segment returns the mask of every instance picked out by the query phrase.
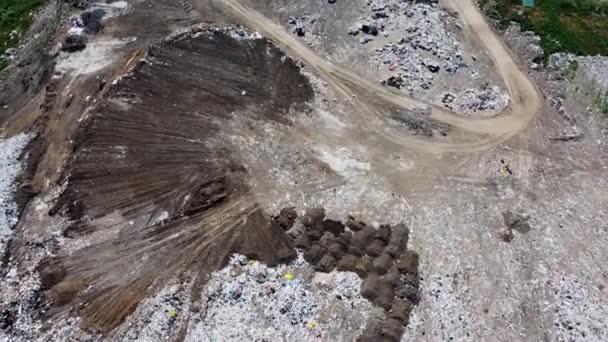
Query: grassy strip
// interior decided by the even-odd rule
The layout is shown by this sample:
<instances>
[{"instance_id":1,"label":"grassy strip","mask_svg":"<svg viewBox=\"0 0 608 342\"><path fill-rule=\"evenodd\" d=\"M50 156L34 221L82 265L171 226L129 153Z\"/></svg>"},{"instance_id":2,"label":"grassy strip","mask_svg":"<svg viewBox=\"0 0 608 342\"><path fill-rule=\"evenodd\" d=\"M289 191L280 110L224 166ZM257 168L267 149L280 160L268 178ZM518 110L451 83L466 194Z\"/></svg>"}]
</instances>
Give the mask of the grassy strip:
<instances>
[{"instance_id":1,"label":"grassy strip","mask_svg":"<svg viewBox=\"0 0 608 342\"><path fill-rule=\"evenodd\" d=\"M0 57L9 49L16 46L23 33L29 28L33 20L34 11L44 4L47 0L0 0ZM7 61L0 59L0 71L4 69L8 63Z\"/></svg>"},{"instance_id":2,"label":"grassy strip","mask_svg":"<svg viewBox=\"0 0 608 342\"><path fill-rule=\"evenodd\" d=\"M550 54L557 52L568 52L580 55L608 55L608 2L601 2L597 0L538 0L535 8L523 8L521 0L495 0L494 6L490 5L490 0L480 0L481 6L486 9L488 15L497 21L504 29L511 21L518 22L524 31L532 31L541 36L541 44L547 59Z\"/></svg>"}]
</instances>

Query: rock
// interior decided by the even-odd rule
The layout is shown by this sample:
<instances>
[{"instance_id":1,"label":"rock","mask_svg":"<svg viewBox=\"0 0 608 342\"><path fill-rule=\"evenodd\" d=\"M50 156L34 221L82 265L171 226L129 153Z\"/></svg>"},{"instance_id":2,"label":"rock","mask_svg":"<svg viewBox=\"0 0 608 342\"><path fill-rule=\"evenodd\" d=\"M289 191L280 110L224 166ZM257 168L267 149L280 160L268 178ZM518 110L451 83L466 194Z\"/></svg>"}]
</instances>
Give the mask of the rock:
<instances>
[{"instance_id":1,"label":"rock","mask_svg":"<svg viewBox=\"0 0 608 342\"><path fill-rule=\"evenodd\" d=\"M276 253L278 263L286 263L296 258L297 254L293 249L294 248L285 247L281 247ZM274 263L269 263L269 265L272 265L276 263Z\"/></svg>"},{"instance_id":2,"label":"rock","mask_svg":"<svg viewBox=\"0 0 608 342\"><path fill-rule=\"evenodd\" d=\"M66 37L64 42L62 45L62 49L63 51L71 53L83 50L85 49L87 44L88 40L85 36L81 35L71 34Z\"/></svg>"},{"instance_id":3,"label":"rock","mask_svg":"<svg viewBox=\"0 0 608 342\"><path fill-rule=\"evenodd\" d=\"M397 263L397 267L400 272L404 274L417 274L419 258L418 253L409 250L402 253Z\"/></svg>"},{"instance_id":4,"label":"rock","mask_svg":"<svg viewBox=\"0 0 608 342\"><path fill-rule=\"evenodd\" d=\"M336 238L331 232L327 232L327 230L322 236L318 242L318 243L322 248L327 249L329 248L329 246L336 242Z\"/></svg>"},{"instance_id":5,"label":"rock","mask_svg":"<svg viewBox=\"0 0 608 342\"><path fill-rule=\"evenodd\" d=\"M360 242L363 246L366 246L371 243L372 240L376 233L376 230L371 226L366 226L361 230L359 231L354 234L354 240L356 240Z\"/></svg>"},{"instance_id":6,"label":"rock","mask_svg":"<svg viewBox=\"0 0 608 342\"><path fill-rule=\"evenodd\" d=\"M390 269L385 275L381 276L382 281L383 281L389 284L394 287L395 287L400 283L401 279L401 275L397 269L396 266L393 265Z\"/></svg>"},{"instance_id":7,"label":"rock","mask_svg":"<svg viewBox=\"0 0 608 342\"><path fill-rule=\"evenodd\" d=\"M371 261L368 257L363 257L358 260L356 265L355 268L355 273L356 273L362 278L366 277L371 267Z\"/></svg>"},{"instance_id":8,"label":"rock","mask_svg":"<svg viewBox=\"0 0 608 342\"><path fill-rule=\"evenodd\" d=\"M323 256L323 257L318 263L315 268L316 271L327 273L331 272L336 266L337 265L337 261L334 257L329 254L327 254Z\"/></svg>"},{"instance_id":9,"label":"rock","mask_svg":"<svg viewBox=\"0 0 608 342\"><path fill-rule=\"evenodd\" d=\"M348 249L352 241L352 233L348 231L345 231L337 237L336 241L342 245L345 249Z\"/></svg>"},{"instance_id":10,"label":"rock","mask_svg":"<svg viewBox=\"0 0 608 342\"><path fill-rule=\"evenodd\" d=\"M376 238L383 241L384 243L388 243L390 240L391 235L392 231L390 226L388 225L381 225L378 230L376 234Z\"/></svg>"},{"instance_id":11,"label":"rock","mask_svg":"<svg viewBox=\"0 0 608 342\"><path fill-rule=\"evenodd\" d=\"M355 272L356 266L358 261L357 257L351 254L345 254L340 260L337 265L337 269L338 271L347 272Z\"/></svg>"},{"instance_id":12,"label":"rock","mask_svg":"<svg viewBox=\"0 0 608 342\"><path fill-rule=\"evenodd\" d=\"M395 258L401 253L400 248L399 246L390 244L385 247L383 252L389 255L394 258Z\"/></svg>"},{"instance_id":13,"label":"rock","mask_svg":"<svg viewBox=\"0 0 608 342\"><path fill-rule=\"evenodd\" d=\"M382 251L385 245L383 241L378 239L374 239L371 243L367 245L366 250L366 254L370 256L375 257L379 255Z\"/></svg>"},{"instance_id":14,"label":"rock","mask_svg":"<svg viewBox=\"0 0 608 342\"><path fill-rule=\"evenodd\" d=\"M369 274L363 281L361 285L361 295L368 300L373 301L377 297L378 293L377 289L380 285L380 279L378 275L373 274Z\"/></svg>"},{"instance_id":15,"label":"rock","mask_svg":"<svg viewBox=\"0 0 608 342\"><path fill-rule=\"evenodd\" d=\"M106 13L103 9L96 9L91 11L86 11L81 14L81 19L86 33L98 33L103 27L102 20Z\"/></svg>"},{"instance_id":16,"label":"rock","mask_svg":"<svg viewBox=\"0 0 608 342\"><path fill-rule=\"evenodd\" d=\"M328 251L332 256L339 260L346 252L346 248L338 242L334 242L329 246Z\"/></svg>"},{"instance_id":17,"label":"rock","mask_svg":"<svg viewBox=\"0 0 608 342\"><path fill-rule=\"evenodd\" d=\"M377 274L379 275L383 275L388 272L388 271L391 267L393 263L393 259L390 255L386 254L381 254L381 255L374 259L372 263L372 271Z\"/></svg>"},{"instance_id":18,"label":"rock","mask_svg":"<svg viewBox=\"0 0 608 342\"><path fill-rule=\"evenodd\" d=\"M318 227L314 227L307 229L305 233L307 236L312 242L320 240L320 239L323 235L323 231L320 227L316 226Z\"/></svg>"},{"instance_id":19,"label":"rock","mask_svg":"<svg viewBox=\"0 0 608 342\"><path fill-rule=\"evenodd\" d=\"M409 233L409 228L404 224L403 223L393 226L391 237L388 244L397 246L401 249L406 249L408 241Z\"/></svg>"},{"instance_id":20,"label":"rock","mask_svg":"<svg viewBox=\"0 0 608 342\"><path fill-rule=\"evenodd\" d=\"M325 210L322 208L313 208L315 209L310 209L306 211L305 215L301 217L301 223L307 228L319 226L323 221L325 217Z\"/></svg>"},{"instance_id":21,"label":"rock","mask_svg":"<svg viewBox=\"0 0 608 342\"><path fill-rule=\"evenodd\" d=\"M322 223L322 229L329 232L333 233L335 236L339 236L341 234L345 231L345 226L341 223L343 222L332 220L324 220Z\"/></svg>"},{"instance_id":22,"label":"rock","mask_svg":"<svg viewBox=\"0 0 608 342\"><path fill-rule=\"evenodd\" d=\"M348 248L348 253L359 257L363 256L364 252L364 247L363 243L355 239L354 238Z\"/></svg>"},{"instance_id":23,"label":"rock","mask_svg":"<svg viewBox=\"0 0 608 342\"><path fill-rule=\"evenodd\" d=\"M388 311L392 306L394 301L395 295L395 286L386 281L381 280L377 283L376 294L375 298L372 301L374 304Z\"/></svg>"},{"instance_id":24,"label":"rock","mask_svg":"<svg viewBox=\"0 0 608 342\"><path fill-rule=\"evenodd\" d=\"M349 216L346 226L352 231L355 232L359 231L366 227L366 225L364 222L355 220L352 216Z\"/></svg>"},{"instance_id":25,"label":"rock","mask_svg":"<svg viewBox=\"0 0 608 342\"><path fill-rule=\"evenodd\" d=\"M413 306L411 302L399 299L394 301L393 305L389 311L389 317L400 321L403 326L407 325Z\"/></svg>"},{"instance_id":26,"label":"rock","mask_svg":"<svg viewBox=\"0 0 608 342\"><path fill-rule=\"evenodd\" d=\"M322 247L318 245L314 245L304 254L304 258L309 264L313 265L313 266L318 264L321 260L327 251L322 248Z\"/></svg>"},{"instance_id":27,"label":"rock","mask_svg":"<svg viewBox=\"0 0 608 342\"><path fill-rule=\"evenodd\" d=\"M284 230L288 230L292 228L295 223L298 216L295 208L285 208L280 211L278 216L273 217L273 222Z\"/></svg>"},{"instance_id":28,"label":"rock","mask_svg":"<svg viewBox=\"0 0 608 342\"><path fill-rule=\"evenodd\" d=\"M378 34L378 28L376 24L370 23L365 23L364 25L363 23L361 30L362 32L370 35L375 36Z\"/></svg>"}]
</instances>

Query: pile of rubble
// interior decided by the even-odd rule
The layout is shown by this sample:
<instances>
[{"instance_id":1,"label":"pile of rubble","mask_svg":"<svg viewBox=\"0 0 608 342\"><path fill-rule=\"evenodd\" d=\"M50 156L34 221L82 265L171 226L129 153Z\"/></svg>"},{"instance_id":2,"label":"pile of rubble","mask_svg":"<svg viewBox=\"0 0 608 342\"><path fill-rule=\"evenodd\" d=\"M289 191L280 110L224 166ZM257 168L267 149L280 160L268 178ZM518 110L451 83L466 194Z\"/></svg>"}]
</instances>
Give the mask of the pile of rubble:
<instances>
[{"instance_id":1,"label":"pile of rubble","mask_svg":"<svg viewBox=\"0 0 608 342\"><path fill-rule=\"evenodd\" d=\"M314 276L314 272L301 255L292 263L272 268L241 255L234 255L226 268L213 274L203 298L207 297L206 312L202 320L196 323L188 335L204 341L237 340L275 340L280 339L306 341L310 340L327 339L337 336L352 340L360 334L366 322L366 317L376 310L371 303L362 297L359 292L361 281L355 273L333 272L322 277Z\"/></svg>"},{"instance_id":2,"label":"pile of rubble","mask_svg":"<svg viewBox=\"0 0 608 342\"><path fill-rule=\"evenodd\" d=\"M509 105L510 99L499 87L484 85L477 89L466 89L457 96L455 103L458 107L458 112L464 114L482 114L493 115L499 113ZM445 95L442 101L449 100L449 95Z\"/></svg>"},{"instance_id":3,"label":"pile of rubble","mask_svg":"<svg viewBox=\"0 0 608 342\"><path fill-rule=\"evenodd\" d=\"M446 26L455 21L444 11L438 8L437 4L417 3L412 5L408 2L392 1L369 1L369 6L372 13L371 17L356 24L350 31L351 35L365 34L361 42L366 43L379 34L385 37L391 37L393 41L375 49L374 60L381 69L387 68L391 75L387 80L383 81L384 84L398 88L405 88L410 95L428 90L431 86L436 75L442 70L452 74L456 73L462 68L467 66L458 42L450 33Z\"/></svg>"}]
</instances>

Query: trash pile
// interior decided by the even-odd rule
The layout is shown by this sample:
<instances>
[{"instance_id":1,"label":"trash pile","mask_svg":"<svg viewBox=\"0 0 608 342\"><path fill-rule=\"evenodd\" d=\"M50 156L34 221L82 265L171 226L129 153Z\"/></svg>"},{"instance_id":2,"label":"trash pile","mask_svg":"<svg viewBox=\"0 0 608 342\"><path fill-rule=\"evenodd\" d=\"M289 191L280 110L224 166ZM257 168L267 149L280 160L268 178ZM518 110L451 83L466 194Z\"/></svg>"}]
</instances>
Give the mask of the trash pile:
<instances>
[{"instance_id":1,"label":"trash pile","mask_svg":"<svg viewBox=\"0 0 608 342\"><path fill-rule=\"evenodd\" d=\"M523 60L529 64L532 69L538 69L542 67L541 63L543 55L543 50L540 44L541 38L533 32L529 31L522 32L520 24L512 21L508 28L504 31L503 35L508 44L516 51L518 51Z\"/></svg>"},{"instance_id":2,"label":"trash pile","mask_svg":"<svg viewBox=\"0 0 608 342\"><path fill-rule=\"evenodd\" d=\"M78 2L73 2L73 6L85 10L78 16L70 19L70 28L66 37L62 45L62 51L70 53L81 51L86 48L88 41L88 36L99 33L103 28L103 19L122 14L127 8L128 4L124 1L117 1L109 3L94 3L91 1L82 1Z\"/></svg>"},{"instance_id":3,"label":"trash pile","mask_svg":"<svg viewBox=\"0 0 608 342\"><path fill-rule=\"evenodd\" d=\"M458 95L456 102L458 106L458 112L465 114L483 113L487 114L498 114L510 104L510 97L503 92L498 86L489 86L486 84L477 89L467 89Z\"/></svg>"},{"instance_id":4,"label":"trash pile","mask_svg":"<svg viewBox=\"0 0 608 342\"><path fill-rule=\"evenodd\" d=\"M24 134L20 134L8 139L0 139L0 255L5 255L5 248L14 226L18 220L18 209L16 204L13 200L13 196L16 189L15 181L22 168L22 164L19 160L22 150L30 140L30 136Z\"/></svg>"},{"instance_id":5,"label":"trash pile","mask_svg":"<svg viewBox=\"0 0 608 342\"><path fill-rule=\"evenodd\" d=\"M403 224L393 226L385 225L375 227L349 217L347 223L326 218L324 208L310 209L300 218L294 208L285 208L272 220L276 227L285 230L299 250L297 259L290 264L272 268L240 255L233 256L225 269L214 273L201 298L206 298L206 313L189 332L199 340L272 340L281 339L310 340L324 340L399 341L414 306L419 300L418 254L407 249L409 229Z\"/></svg>"},{"instance_id":6,"label":"trash pile","mask_svg":"<svg viewBox=\"0 0 608 342\"><path fill-rule=\"evenodd\" d=\"M456 73L462 68L467 66L458 42L450 33L446 26L455 20L438 7L436 3L420 3L412 4L408 2L392 1L370 1L368 3L372 14L369 18L358 23L350 29L349 33L354 36L362 34L361 43L366 43L372 40L374 36L380 35L391 38L392 42L376 49L373 60L381 70L389 69L390 77L382 82L386 85L405 90L411 95L428 90L432 85L434 78L439 72Z\"/></svg>"},{"instance_id":7,"label":"trash pile","mask_svg":"<svg viewBox=\"0 0 608 342\"><path fill-rule=\"evenodd\" d=\"M355 273L335 272L315 276L313 271L300 254L293 263L272 268L241 255L234 255L226 268L214 273L202 298L207 298L205 316L192 327L189 335L204 341L239 340L292 340L303 341L325 339L331 339L336 336L342 336L344 340L352 340L360 334L365 325L366 319L376 308L360 294L361 281Z\"/></svg>"}]
</instances>

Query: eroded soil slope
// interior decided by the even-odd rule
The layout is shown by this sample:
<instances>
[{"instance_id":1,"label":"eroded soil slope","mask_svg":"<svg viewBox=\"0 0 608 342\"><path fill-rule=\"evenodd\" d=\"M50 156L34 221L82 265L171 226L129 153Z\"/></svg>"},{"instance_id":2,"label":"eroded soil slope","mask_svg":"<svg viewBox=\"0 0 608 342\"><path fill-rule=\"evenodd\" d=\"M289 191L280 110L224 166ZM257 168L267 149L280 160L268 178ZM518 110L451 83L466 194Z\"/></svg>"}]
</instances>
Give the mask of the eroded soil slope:
<instances>
[{"instance_id":1,"label":"eroded soil slope","mask_svg":"<svg viewBox=\"0 0 608 342\"><path fill-rule=\"evenodd\" d=\"M97 237L90 246L72 255L50 261L45 280L56 303L65 304L75 300L85 304L82 314L84 323L98 331L107 331L117 325L141 300L155 281L191 272L199 276L199 281L227 260L230 253L239 252L271 264L292 258L294 253L282 231L274 228L250 195L245 181L246 171L231 156L231 147L221 135L221 126L226 122L243 116L284 122L291 106L299 106L312 97L312 90L294 62L265 40L239 36L235 33L210 30L183 36L150 48L144 62L110 91L106 100L95 109L79 136L75 153L67 170L68 184L54 211L66 211L75 222L64 233L70 237L93 234ZM131 268L134 262L139 264L136 269Z\"/></svg>"}]
</instances>

